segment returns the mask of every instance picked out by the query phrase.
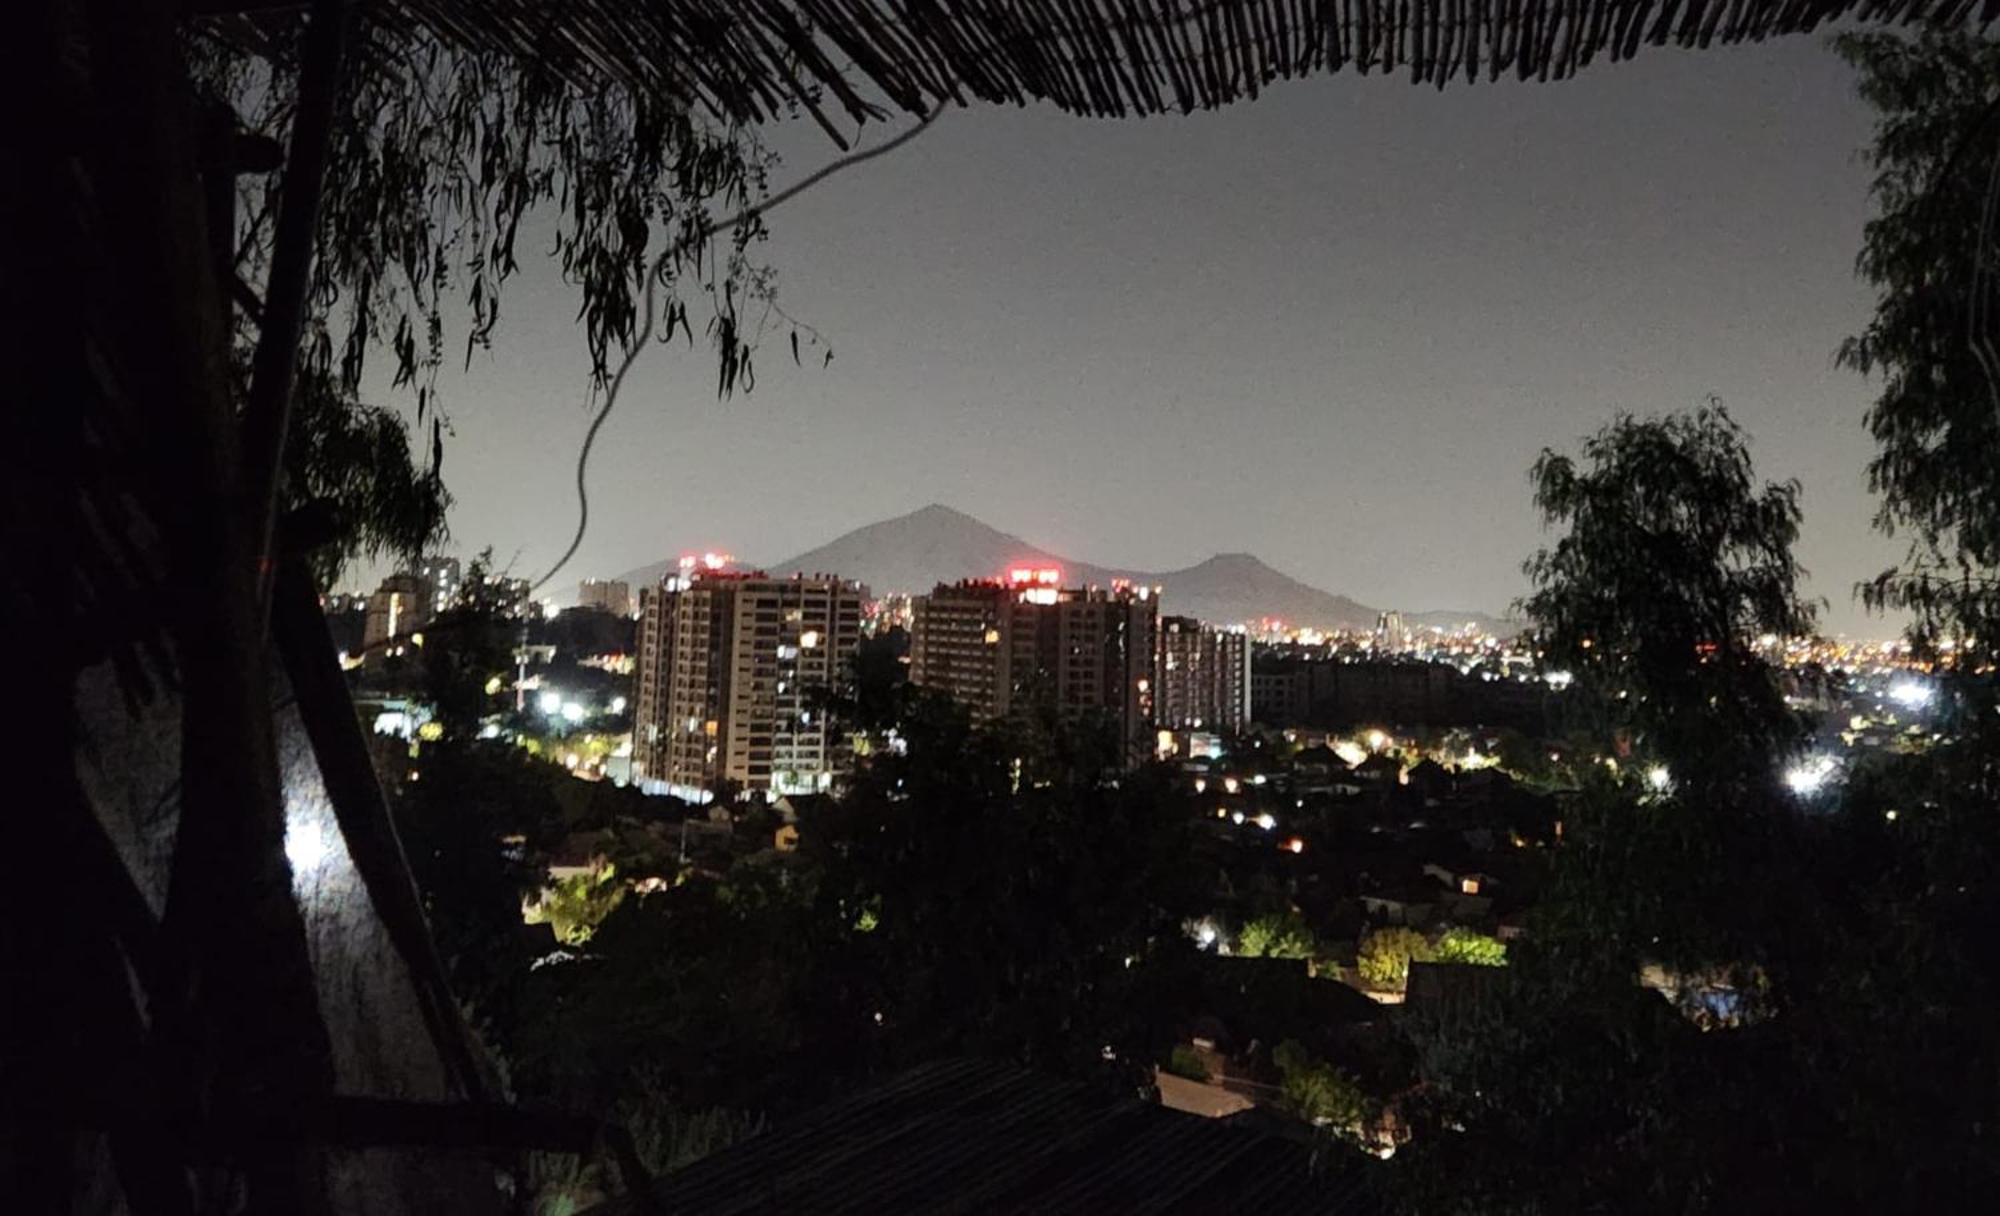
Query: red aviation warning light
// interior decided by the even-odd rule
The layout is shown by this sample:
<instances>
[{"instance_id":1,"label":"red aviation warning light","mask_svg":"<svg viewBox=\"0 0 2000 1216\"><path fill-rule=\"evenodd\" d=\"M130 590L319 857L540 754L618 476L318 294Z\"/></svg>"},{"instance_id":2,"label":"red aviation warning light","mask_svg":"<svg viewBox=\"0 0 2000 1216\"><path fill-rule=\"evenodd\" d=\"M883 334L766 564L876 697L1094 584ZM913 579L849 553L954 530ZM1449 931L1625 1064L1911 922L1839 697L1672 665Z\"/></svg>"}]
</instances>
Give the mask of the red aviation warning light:
<instances>
[{"instance_id":1,"label":"red aviation warning light","mask_svg":"<svg viewBox=\"0 0 2000 1216\"><path fill-rule=\"evenodd\" d=\"M1008 582L1014 587L1059 587L1061 579L1061 572L1059 568L1051 567L1038 568L1030 567L1015 567L1009 570Z\"/></svg>"}]
</instances>

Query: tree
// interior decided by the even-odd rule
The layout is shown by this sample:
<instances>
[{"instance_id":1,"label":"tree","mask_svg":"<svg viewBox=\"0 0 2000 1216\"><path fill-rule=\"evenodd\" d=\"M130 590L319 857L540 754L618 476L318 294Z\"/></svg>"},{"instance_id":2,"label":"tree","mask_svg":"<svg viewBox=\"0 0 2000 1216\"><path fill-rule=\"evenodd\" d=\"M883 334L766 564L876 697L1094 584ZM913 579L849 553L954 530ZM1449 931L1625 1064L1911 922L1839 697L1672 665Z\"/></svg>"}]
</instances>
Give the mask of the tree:
<instances>
[{"instance_id":1,"label":"tree","mask_svg":"<svg viewBox=\"0 0 2000 1216\"><path fill-rule=\"evenodd\" d=\"M824 345L814 329L792 325L776 305L775 275L750 253L764 231L758 206L773 158L749 128L717 117L680 92L596 83L559 71L535 54L472 53L414 21L356 21L350 58L368 65L339 79L309 259L310 280L289 426L272 429L284 441L280 501L286 509L327 507L335 529L315 559L323 583L353 557L415 553L442 537L447 498L441 476L448 425L437 374L455 356L467 359L492 340L522 227L553 218L552 241L566 282L574 286L593 375L578 395L596 397L600 423L616 397L615 372L651 341L693 336L698 323L715 354L720 395L754 385L753 351L774 320L789 329L792 351ZM259 12L253 27L197 22L188 41L190 74L201 103L250 135L283 140L300 108L306 8ZM240 177L225 289L242 301L233 347L243 384L263 333L261 298L275 282L284 174L250 174ZM411 392L424 460L417 461L403 416L361 398L370 361L385 350L393 358L392 386Z\"/></svg>"},{"instance_id":2,"label":"tree","mask_svg":"<svg viewBox=\"0 0 2000 1216\"><path fill-rule=\"evenodd\" d=\"M1036 738L1035 727L974 725L960 705L918 692L899 726L906 753L878 752L863 765L842 797L801 821L801 856L821 869L816 924L842 927L844 939L832 957L861 1017L880 1015L882 1049L893 1060L914 1061L949 1053L1000 1054L1078 1076L1113 1074L1137 1084L1169 1045L1169 1026L1148 986L1192 948L1180 926L1203 911L1208 887L1198 859L1191 794L1163 768L1119 773L1104 766L1090 725L1078 724L1075 740Z\"/></svg>"},{"instance_id":3,"label":"tree","mask_svg":"<svg viewBox=\"0 0 2000 1216\"><path fill-rule=\"evenodd\" d=\"M1995 1175L1986 1130L1999 1112L1986 1082L2000 1049L1981 1011L1993 1000L1988 969L1960 963L1994 927L1995 900L1971 874L1992 858L1990 765L1901 771L1857 786L1846 801L1807 812L1768 779L1795 730L1747 636L1806 619L1794 597L1797 508L1792 487L1756 487L1740 432L1718 410L1664 423L1621 421L1587 445L1587 472L1549 455L1537 466L1537 502L1568 534L1528 566L1538 588L1527 604L1552 655L1595 689L1608 720L1672 766L1672 785L1659 791L1591 764L1564 810L1566 831L1525 937L1471 1008L1421 1012L1407 1024L1425 1085L1407 1111L1417 1130L1396 1164L1407 1211L1758 1210L1812 1206L1853 1210L1980 1204ZM1636 983L1648 971L1677 989L1721 980L1740 1007L1718 1022L1689 1000L1670 1001Z\"/></svg>"},{"instance_id":4,"label":"tree","mask_svg":"<svg viewBox=\"0 0 2000 1216\"><path fill-rule=\"evenodd\" d=\"M418 779L398 783L392 811L439 950L448 968L454 990L487 1028L493 1046L508 1052L518 1041L524 1019L524 986L535 952L522 924L522 906L539 894L546 878L547 857L564 836L561 814L549 783L562 772L504 743L452 736L423 746L414 766Z\"/></svg>"},{"instance_id":5,"label":"tree","mask_svg":"<svg viewBox=\"0 0 2000 1216\"><path fill-rule=\"evenodd\" d=\"M1296 909L1287 909L1284 913L1261 916L1246 923L1238 935L1235 953L1245 957L1264 957L1290 959L1311 959L1317 951L1317 936Z\"/></svg>"},{"instance_id":6,"label":"tree","mask_svg":"<svg viewBox=\"0 0 2000 1216\"><path fill-rule=\"evenodd\" d=\"M528 923L548 923L559 942L570 945L581 945L587 942L600 924L625 899L629 889L627 881L619 877L615 866L607 865L596 870L556 880L543 890L535 905L524 914Z\"/></svg>"},{"instance_id":7,"label":"tree","mask_svg":"<svg viewBox=\"0 0 2000 1216\"><path fill-rule=\"evenodd\" d=\"M1272 1060L1280 1071L1282 1100L1285 1108L1298 1117L1312 1124L1350 1133L1358 1130L1366 1117L1368 1103L1366 1095L1351 1076L1315 1056L1296 1040L1286 1040L1273 1051Z\"/></svg>"},{"instance_id":8,"label":"tree","mask_svg":"<svg viewBox=\"0 0 2000 1216\"><path fill-rule=\"evenodd\" d=\"M1814 612L1796 593L1801 570L1792 553L1800 518L1797 483L1757 485L1744 433L1717 402L1690 413L1643 419L1623 416L1584 441L1582 461L1545 449L1531 472L1536 506L1548 527L1564 530L1554 546L1538 552L1524 567L1535 590L1520 604L1550 665L1567 668L1597 694L1612 724L1640 731L1649 749L1675 766L1677 781L1742 780L1798 732L1770 667L1752 649L1758 635L1798 636L1811 630Z\"/></svg>"},{"instance_id":9,"label":"tree","mask_svg":"<svg viewBox=\"0 0 2000 1216\"><path fill-rule=\"evenodd\" d=\"M1410 962L1432 962L1436 956L1429 940L1419 931L1407 927L1393 926L1372 930L1361 939L1357 954L1357 969L1363 981L1373 988L1387 990L1400 990L1406 984Z\"/></svg>"},{"instance_id":10,"label":"tree","mask_svg":"<svg viewBox=\"0 0 2000 1216\"><path fill-rule=\"evenodd\" d=\"M1877 290L1876 310L1867 327L1840 346L1839 361L1862 374L1880 377L1880 392L1865 419L1878 449L1869 466L1870 487L1881 496L1877 527L1910 536L1908 560L1862 589L1871 605L1909 609L1915 614L1920 640L1951 633L1990 646L2000 617L2000 478L1992 454L2000 445L2000 321L1994 314L2000 251L1993 201L2000 140L2000 43L1962 29L1909 38L1878 33L1842 35L1835 46L1860 73L1860 91L1878 114L1871 162L1876 213L1866 226L1856 270Z\"/></svg>"},{"instance_id":11,"label":"tree","mask_svg":"<svg viewBox=\"0 0 2000 1216\"><path fill-rule=\"evenodd\" d=\"M1168 1074L1199 1082L1206 1083L1210 1078L1208 1067L1201 1055L1187 1044L1175 1044L1169 1053L1164 1069Z\"/></svg>"},{"instance_id":12,"label":"tree","mask_svg":"<svg viewBox=\"0 0 2000 1216\"><path fill-rule=\"evenodd\" d=\"M1504 943L1493 937L1462 927L1451 927L1441 934L1435 946L1436 962L1491 966L1503 966L1506 962L1507 949Z\"/></svg>"}]
</instances>

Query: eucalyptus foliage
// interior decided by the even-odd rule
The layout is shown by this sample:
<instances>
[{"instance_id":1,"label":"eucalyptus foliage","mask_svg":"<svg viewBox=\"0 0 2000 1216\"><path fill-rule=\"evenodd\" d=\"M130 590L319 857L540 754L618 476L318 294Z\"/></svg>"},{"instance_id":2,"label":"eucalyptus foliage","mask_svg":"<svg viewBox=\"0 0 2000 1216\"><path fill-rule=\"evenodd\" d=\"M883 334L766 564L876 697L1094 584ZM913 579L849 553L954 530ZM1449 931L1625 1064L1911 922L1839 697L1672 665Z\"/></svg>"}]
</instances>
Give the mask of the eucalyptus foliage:
<instances>
[{"instance_id":1,"label":"eucalyptus foliage","mask_svg":"<svg viewBox=\"0 0 2000 1216\"><path fill-rule=\"evenodd\" d=\"M1869 466L1870 487L1881 496L1877 525L1911 538L1907 560L1863 587L1864 598L1874 606L1912 609L1923 639L1951 632L1991 635L2000 613L2000 372L1995 274L2000 268L1996 199L2000 197L2000 42L1959 31L1924 35L1850 34L1837 41L1839 52L1859 70L1861 95L1876 109L1872 192L1876 213L1866 227L1856 269L1877 291L1876 310L1868 325L1839 348L1843 365L1880 379L1881 389L1866 418L1879 450Z\"/></svg>"},{"instance_id":2,"label":"eucalyptus foliage","mask_svg":"<svg viewBox=\"0 0 2000 1216\"><path fill-rule=\"evenodd\" d=\"M1754 651L1758 635L1796 636L1811 632L1815 611L1797 593L1802 570L1792 554L1801 519L1797 482L1757 484L1745 434L1718 402L1689 413L1647 418L1622 416L1584 441L1580 460L1546 449L1531 470L1535 505L1559 537L1524 565L1534 590L1521 604L1549 664L1569 669L1691 780L1752 762L1795 733L1772 670Z\"/></svg>"},{"instance_id":3,"label":"eucalyptus foliage","mask_svg":"<svg viewBox=\"0 0 2000 1216\"><path fill-rule=\"evenodd\" d=\"M436 387L439 370L488 346L499 323L504 290L519 264L522 227L553 220L552 250L577 298L577 318L593 371L577 402L605 389L616 357L637 342L702 335L714 354L719 394L752 387L754 345L777 311L772 274L750 256L765 230L749 208L763 193L772 158L745 127L717 121L670 96L559 75L537 59L451 50L423 29L363 18L354 22L315 243L309 312L301 350L301 431L286 453L291 502L331 493L343 509L339 559L418 550L440 536L446 502L439 473L450 426ZM192 25L187 54L198 89L250 132L285 139L297 102L300 10L260 14L224 28ZM281 175L240 177L236 269L244 357L255 339L255 302L270 268ZM427 453L423 468L396 439L400 414L360 403L384 354L389 384L410 394ZM724 218L738 220L725 239L711 237Z\"/></svg>"}]
</instances>

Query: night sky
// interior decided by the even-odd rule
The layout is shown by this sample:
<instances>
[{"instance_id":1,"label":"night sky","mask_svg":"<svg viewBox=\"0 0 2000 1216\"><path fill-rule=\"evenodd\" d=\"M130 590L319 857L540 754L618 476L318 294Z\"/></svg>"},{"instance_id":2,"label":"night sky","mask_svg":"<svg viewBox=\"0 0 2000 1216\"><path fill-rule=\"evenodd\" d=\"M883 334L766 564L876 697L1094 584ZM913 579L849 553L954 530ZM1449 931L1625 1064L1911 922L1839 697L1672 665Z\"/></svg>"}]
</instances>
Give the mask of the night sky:
<instances>
[{"instance_id":1,"label":"night sky","mask_svg":"<svg viewBox=\"0 0 2000 1216\"><path fill-rule=\"evenodd\" d=\"M1569 445L1616 413L1686 409L1717 393L1751 432L1761 473L1805 483L1803 558L1835 632L1890 634L1853 604L1851 585L1895 560L1902 546L1871 532L1863 416L1871 386L1832 365L1835 346L1865 321L1871 296L1851 270L1867 208L1863 148L1872 122L1846 69L1816 37L1758 47L1647 54L1561 84L1454 85L1446 92L1349 74L1282 86L1219 114L1105 122L1037 110L953 110L911 145L817 187L772 216L764 255L779 271L784 309L827 336L835 361L793 368L782 322L767 336L754 393L719 402L705 350L655 349L638 368L592 462L593 529L557 588L696 547L774 561L876 520L942 501L1054 550L1103 564L1164 569L1243 549L1306 581L1378 606L1499 610L1523 590L1519 564L1541 541L1524 474L1542 445ZM574 528L572 457L585 428L585 357L572 294L535 254L547 228L523 236L524 273L511 284L493 353L440 384L456 430L445 459L456 552L489 545L520 574L539 576ZM815 126L774 130L781 186L835 155Z\"/></svg>"}]
</instances>

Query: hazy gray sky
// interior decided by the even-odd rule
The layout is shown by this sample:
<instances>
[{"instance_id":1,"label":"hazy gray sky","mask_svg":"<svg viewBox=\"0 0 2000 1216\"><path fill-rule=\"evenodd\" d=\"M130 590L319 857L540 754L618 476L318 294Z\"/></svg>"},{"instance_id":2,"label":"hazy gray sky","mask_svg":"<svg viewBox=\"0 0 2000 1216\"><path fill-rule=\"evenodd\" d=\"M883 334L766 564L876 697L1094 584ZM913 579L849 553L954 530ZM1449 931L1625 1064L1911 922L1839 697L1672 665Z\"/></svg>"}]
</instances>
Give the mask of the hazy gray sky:
<instances>
[{"instance_id":1,"label":"hazy gray sky","mask_svg":"<svg viewBox=\"0 0 2000 1216\"><path fill-rule=\"evenodd\" d=\"M1832 366L1833 348L1866 319L1870 296L1851 271L1867 206L1861 149L1871 126L1848 70L1815 38L1699 53L1653 51L1562 84L1415 88L1400 79L1337 77L1287 85L1221 113L1117 123L1010 109L953 110L911 145L819 186L772 216L767 252L787 311L823 331L836 352L831 368L793 368L782 328L766 341L755 392L719 403L705 350L655 349L636 371L592 461L593 529L561 585L699 547L773 562L871 521L941 501L1057 551L1107 565L1167 569L1241 549L1316 585L1385 607L1499 609L1522 590L1520 563L1540 542L1524 473L1541 446L1570 444L1617 412L1683 409L1717 393L1752 433L1762 473L1805 483L1803 557L1836 631L1884 633L1851 602L1850 585L1894 560L1901 546L1871 533L1863 415L1871 386ZM585 357L572 296L551 265L524 258L491 354L442 384L456 432L446 454L457 550L491 545L522 574L540 574L574 528L571 462L584 430ZM775 132L781 186L835 155L810 124Z\"/></svg>"}]
</instances>

